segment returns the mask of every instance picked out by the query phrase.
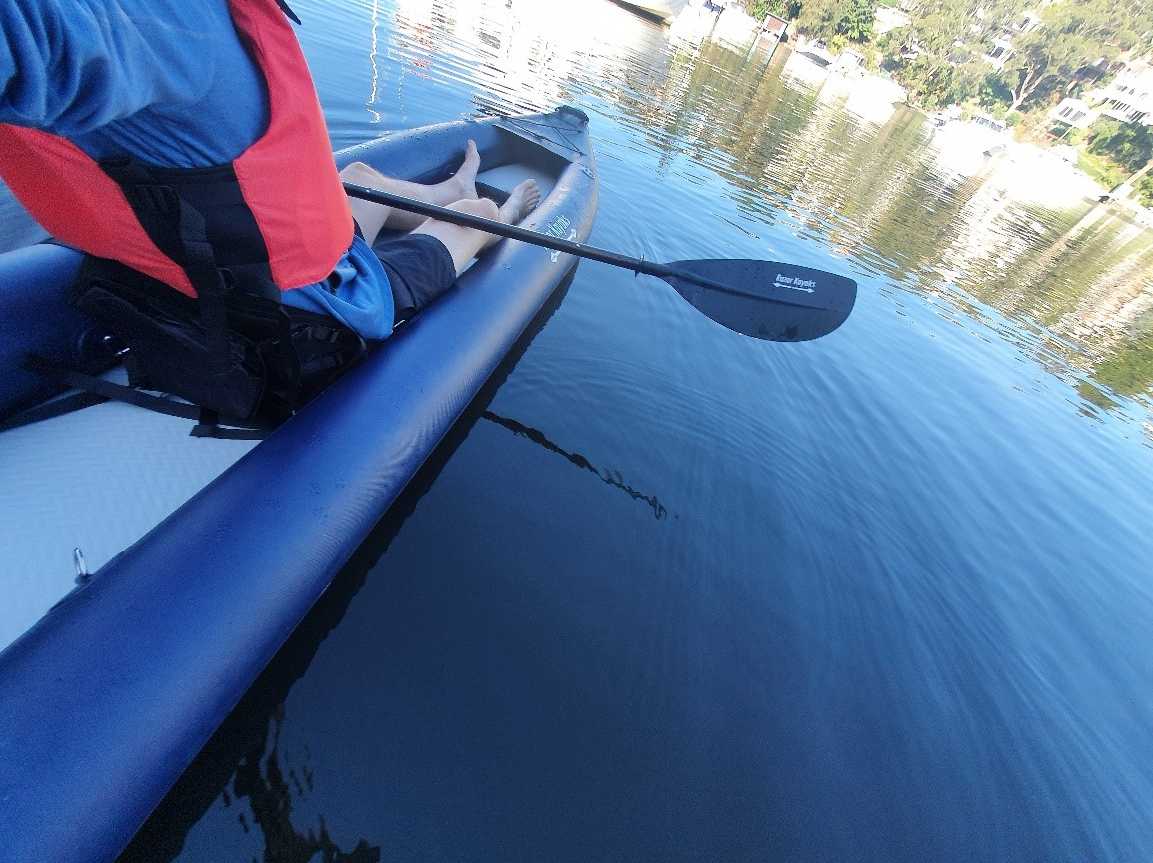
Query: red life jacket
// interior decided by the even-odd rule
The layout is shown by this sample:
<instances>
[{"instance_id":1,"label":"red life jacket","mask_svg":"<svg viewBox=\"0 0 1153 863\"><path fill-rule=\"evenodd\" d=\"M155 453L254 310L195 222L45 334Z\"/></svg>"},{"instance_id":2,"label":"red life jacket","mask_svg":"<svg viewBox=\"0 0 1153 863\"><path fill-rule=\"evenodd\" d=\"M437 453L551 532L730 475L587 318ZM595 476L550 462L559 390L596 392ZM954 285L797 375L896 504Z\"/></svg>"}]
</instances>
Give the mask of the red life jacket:
<instances>
[{"instance_id":1,"label":"red life jacket","mask_svg":"<svg viewBox=\"0 0 1153 863\"><path fill-rule=\"evenodd\" d=\"M228 0L234 26L267 82L270 121L263 135L230 164L194 169L159 168L131 158L96 161L71 142L46 132L0 124L0 174L25 207L55 239L89 253L72 298L80 309L128 346L126 364L133 387L165 391L201 407L196 434L218 435L216 417L268 425L280 421L323 388L364 352L364 340L335 320L282 305L280 292L326 280L354 239L352 217L331 152L324 119L303 54L285 15L292 15L282 0ZM185 417L186 407L30 357L29 367L103 399L114 398Z\"/></svg>"},{"instance_id":2,"label":"red life jacket","mask_svg":"<svg viewBox=\"0 0 1153 863\"><path fill-rule=\"evenodd\" d=\"M233 22L268 84L269 122L265 134L229 164L210 169L154 169L137 164L98 163L69 141L43 131L0 124L0 174L24 206L55 239L96 256L120 262L193 297L197 294L178 245L164 236L170 226L155 223L157 216L139 185L172 187L205 218L207 237L219 267L257 271L281 292L326 279L353 241L353 222L334 162L320 105L300 45L276 0L228 0Z\"/></svg>"}]
</instances>

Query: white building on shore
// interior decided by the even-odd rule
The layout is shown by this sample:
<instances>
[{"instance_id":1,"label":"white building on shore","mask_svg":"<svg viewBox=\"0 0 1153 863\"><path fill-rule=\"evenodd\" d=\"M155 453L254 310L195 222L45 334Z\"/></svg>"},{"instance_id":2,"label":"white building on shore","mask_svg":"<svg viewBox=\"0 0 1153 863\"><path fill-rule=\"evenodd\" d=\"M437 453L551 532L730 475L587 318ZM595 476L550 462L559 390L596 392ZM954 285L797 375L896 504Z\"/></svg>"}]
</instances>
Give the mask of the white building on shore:
<instances>
[{"instance_id":1,"label":"white building on shore","mask_svg":"<svg viewBox=\"0 0 1153 863\"><path fill-rule=\"evenodd\" d=\"M1146 125L1153 125L1153 64L1145 60L1128 63L1110 84L1097 93L1098 99L1105 101L1101 109L1103 114L1123 122L1142 123Z\"/></svg>"},{"instance_id":2,"label":"white building on shore","mask_svg":"<svg viewBox=\"0 0 1153 863\"><path fill-rule=\"evenodd\" d=\"M1049 111L1048 117L1050 121L1062 123L1077 129L1087 129L1098 117L1100 112L1083 100L1075 97L1067 97Z\"/></svg>"}]
</instances>

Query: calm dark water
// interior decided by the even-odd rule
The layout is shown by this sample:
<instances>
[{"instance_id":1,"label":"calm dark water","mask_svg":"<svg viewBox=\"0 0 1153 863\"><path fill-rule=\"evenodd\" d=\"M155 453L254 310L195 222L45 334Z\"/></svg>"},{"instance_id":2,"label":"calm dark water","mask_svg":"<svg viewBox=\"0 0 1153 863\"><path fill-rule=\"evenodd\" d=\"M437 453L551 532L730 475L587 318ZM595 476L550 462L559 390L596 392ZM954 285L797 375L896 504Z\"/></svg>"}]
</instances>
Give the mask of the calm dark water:
<instances>
[{"instance_id":1,"label":"calm dark water","mask_svg":"<svg viewBox=\"0 0 1153 863\"><path fill-rule=\"evenodd\" d=\"M1056 210L1006 196L997 178L953 174L917 114L901 111L873 123L761 53L685 42L603 0L578 3L295 0L336 144L471 113L579 104L592 115L602 171L602 207L593 242L649 258L776 257L852 275L861 283L859 306L844 329L814 344L768 345L722 331L658 283L585 263L551 316L425 471L145 828L125 859L161 861L1145 861L1153 859L1153 429L1153 238L1114 214L1077 202Z\"/></svg>"}]
</instances>

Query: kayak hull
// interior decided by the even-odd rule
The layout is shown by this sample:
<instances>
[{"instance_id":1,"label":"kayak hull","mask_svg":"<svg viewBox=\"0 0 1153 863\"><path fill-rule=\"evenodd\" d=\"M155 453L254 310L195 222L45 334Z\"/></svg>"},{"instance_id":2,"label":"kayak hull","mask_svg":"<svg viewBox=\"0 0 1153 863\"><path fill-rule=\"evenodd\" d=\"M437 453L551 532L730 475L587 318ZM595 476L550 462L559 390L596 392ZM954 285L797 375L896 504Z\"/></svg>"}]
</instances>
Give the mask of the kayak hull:
<instances>
[{"instance_id":1,"label":"kayak hull","mask_svg":"<svg viewBox=\"0 0 1153 863\"><path fill-rule=\"evenodd\" d=\"M0 832L11 860L111 861L115 858L455 422L576 261L544 249L505 241L475 263L452 292L405 326L370 357L62 601L0 655ZM576 240L587 238L597 209L597 178L584 115L566 109L529 118L463 122L397 135L338 155L338 161L366 160L394 175L423 181L441 177L472 137L490 159L508 146L522 147L535 158L564 160L551 190L525 226L544 231L566 224Z\"/></svg>"}]
</instances>

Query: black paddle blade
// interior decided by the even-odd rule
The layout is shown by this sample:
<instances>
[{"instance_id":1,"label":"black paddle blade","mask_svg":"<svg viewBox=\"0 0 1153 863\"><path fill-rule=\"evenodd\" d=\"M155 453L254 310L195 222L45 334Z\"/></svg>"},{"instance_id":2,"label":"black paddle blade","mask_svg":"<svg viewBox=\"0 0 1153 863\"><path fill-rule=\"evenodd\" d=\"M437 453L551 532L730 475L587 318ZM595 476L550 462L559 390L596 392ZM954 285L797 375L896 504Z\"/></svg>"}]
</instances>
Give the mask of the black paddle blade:
<instances>
[{"instance_id":1,"label":"black paddle blade","mask_svg":"<svg viewBox=\"0 0 1153 863\"><path fill-rule=\"evenodd\" d=\"M668 265L672 273L660 276L698 310L727 328L755 338L785 342L811 340L831 333L847 319L855 303L857 285L851 279L823 271L795 265L757 260L707 259L675 262Z\"/></svg>"}]
</instances>

